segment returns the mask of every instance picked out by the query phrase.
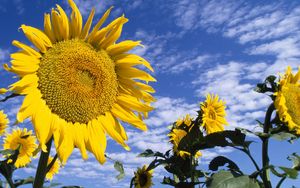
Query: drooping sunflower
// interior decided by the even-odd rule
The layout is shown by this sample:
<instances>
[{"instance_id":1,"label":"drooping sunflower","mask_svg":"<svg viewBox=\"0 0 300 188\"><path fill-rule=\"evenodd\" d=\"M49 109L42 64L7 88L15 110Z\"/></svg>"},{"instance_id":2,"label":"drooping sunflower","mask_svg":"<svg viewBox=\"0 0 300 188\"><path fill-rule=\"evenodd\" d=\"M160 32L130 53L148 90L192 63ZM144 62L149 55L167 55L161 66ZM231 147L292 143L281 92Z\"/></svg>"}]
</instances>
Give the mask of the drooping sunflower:
<instances>
[{"instance_id":1,"label":"drooping sunflower","mask_svg":"<svg viewBox=\"0 0 300 188\"><path fill-rule=\"evenodd\" d=\"M52 166L49 170L46 175L46 179L51 180L53 179L53 176L59 172L60 164L58 160L56 159ZM50 156L49 156L47 164L48 165L51 163L54 158Z\"/></svg>"},{"instance_id":2,"label":"drooping sunflower","mask_svg":"<svg viewBox=\"0 0 300 188\"><path fill-rule=\"evenodd\" d=\"M0 113L0 136L1 136L5 133L7 126L9 122L9 119L8 119L6 114L5 114L3 110L1 110Z\"/></svg>"},{"instance_id":3,"label":"drooping sunflower","mask_svg":"<svg viewBox=\"0 0 300 188\"><path fill-rule=\"evenodd\" d=\"M278 91L274 93L275 98L274 105L281 121L286 123L290 130L295 130L297 134L300 134L300 66L296 75L293 74L292 71L291 67L288 67L284 76L281 77L279 81L279 86Z\"/></svg>"},{"instance_id":4,"label":"drooping sunflower","mask_svg":"<svg viewBox=\"0 0 300 188\"><path fill-rule=\"evenodd\" d=\"M151 170L147 171L147 167L145 164L142 168L138 168L136 172L134 172L134 187L137 188L149 188L153 185L152 178L153 170Z\"/></svg>"},{"instance_id":5,"label":"drooping sunflower","mask_svg":"<svg viewBox=\"0 0 300 188\"><path fill-rule=\"evenodd\" d=\"M126 149L130 148L126 145L127 135L119 120L128 123L141 130L147 129L143 119L152 108L149 104L155 100L150 93L154 92L153 88L148 85L148 81L157 81L145 71L138 69L135 65L142 65L152 71L152 67L145 59L128 51L140 45L140 41L127 40L116 43L121 34L123 25L129 20L123 16L114 20L106 26L101 27L111 12L111 8L107 10L90 32L90 30L95 12L93 8L84 26L81 14L77 6L72 0L68 0L72 10L71 17L67 16L64 10L58 4L56 9L52 9L51 14L44 14L44 31L24 24L20 28L28 39L36 48L31 47L18 41L12 41L14 45L22 50L11 55L11 67L5 66L6 70L19 74L20 80L10 86L11 91L26 96L17 115L17 121L22 122L27 118L31 118L33 123L37 138L43 151L46 151L46 144L53 135L56 150L61 160L64 164L75 147L79 148L83 159L87 159L87 150L93 153L100 163L105 163L106 140L105 133L109 135Z\"/></svg>"},{"instance_id":6,"label":"drooping sunflower","mask_svg":"<svg viewBox=\"0 0 300 188\"><path fill-rule=\"evenodd\" d=\"M22 130L18 128L13 130L11 134L8 134L4 140L3 147L4 149L8 149L15 150L19 149L19 152L18 157L15 163L16 168L23 167L30 163L31 162L31 158L33 154L37 147L36 140L35 136L32 135L32 131L26 131L28 130L26 128L22 129Z\"/></svg>"},{"instance_id":7,"label":"drooping sunflower","mask_svg":"<svg viewBox=\"0 0 300 188\"><path fill-rule=\"evenodd\" d=\"M208 135L209 134L216 132L225 130L223 125L228 125L228 123L226 119L225 118L226 114L225 107L226 109L225 102L221 100L220 101L218 95L211 94L207 94L205 102L200 103L202 114L202 127L203 125Z\"/></svg>"}]
</instances>

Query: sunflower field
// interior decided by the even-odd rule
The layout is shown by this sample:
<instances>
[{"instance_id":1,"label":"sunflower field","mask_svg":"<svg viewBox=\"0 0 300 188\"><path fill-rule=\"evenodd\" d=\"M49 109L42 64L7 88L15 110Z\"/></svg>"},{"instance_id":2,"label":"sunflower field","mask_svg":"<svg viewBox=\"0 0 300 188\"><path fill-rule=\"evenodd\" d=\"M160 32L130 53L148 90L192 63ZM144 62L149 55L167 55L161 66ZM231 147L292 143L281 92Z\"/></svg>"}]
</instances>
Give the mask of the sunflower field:
<instances>
[{"instance_id":1,"label":"sunflower field","mask_svg":"<svg viewBox=\"0 0 300 188\"><path fill-rule=\"evenodd\" d=\"M159 0L152 1L134 0L123 1L73 0L34 1L16 0L9 2L5 0L0 3L0 11L4 37L0 49L0 78L0 129L1 143L0 152L0 187L31 187L35 188L50 187L72 188L81 187L122 187L139 188L162 187L189 188L244 188L300 187L298 176L300 169L299 139L300 131L300 23L300 6L298 1L286 3L263 3L240 1L204 1L190 0L163 2ZM234 41L232 37L238 37L238 42ZM9 48L5 43L9 39Z\"/></svg>"}]
</instances>

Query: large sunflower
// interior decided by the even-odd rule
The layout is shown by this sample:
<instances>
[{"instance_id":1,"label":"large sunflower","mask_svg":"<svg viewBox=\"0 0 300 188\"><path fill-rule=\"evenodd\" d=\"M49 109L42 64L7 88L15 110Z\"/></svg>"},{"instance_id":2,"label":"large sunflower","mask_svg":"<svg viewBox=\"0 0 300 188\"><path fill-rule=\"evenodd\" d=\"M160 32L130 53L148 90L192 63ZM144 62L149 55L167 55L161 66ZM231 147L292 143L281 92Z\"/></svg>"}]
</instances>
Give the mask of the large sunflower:
<instances>
[{"instance_id":1,"label":"large sunflower","mask_svg":"<svg viewBox=\"0 0 300 188\"><path fill-rule=\"evenodd\" d=\"M14 129L11 134L8 134L4 140L3 147L5 149L15 150L19 149L19 152L15 165L17 168L26 166L27 164L31 162L31 158L33 154L37 147L36 143L36 137L32 135L32 131L27 131L27 129L26 128L22 130L18 128L19 129Z\"/></svg>"},{"instance_id":2,"label":"large sunflower","mask_svg":"<svg viewBox=\"0 0 300 188\"><path fill-rule=\"evenodd\" d=\"M125 142L128 138L125 131L119 120L126 122L142 130L147 130L146 126L142 120L153 108L148 105L155 100L149 93L155 92L153 88L146 83L156 80L146 72L133 66L143 65L153 72L151 65L141 57L127 52L135 47L140 45L140 41L134 41L128 40L116 43L121 34L122 27L129 20L123 16L116 19L104 27L100 28L110 14L111 8L105 12L90 32L95 10L92 10L84 26L81 14L73 0L68 0L72 10L70 19L58 4L56 9L52 9L51 14L45 14L44 21L44 31L23 24L20 28L28 39L35 47L35 49L18 41L12 41L14 45L22 50L11 55L11 67L5 66L8 71L16 73L20 76L20 80L10 86L11 91L26 96L17 115L17 120L21 122L31 117L37 137L43 151L46 151L46 144L53 135L57 153L64 164L75 147L79 148L83 158L87 158L87 150L93 153L100 163L105 163L106 140L105 132L125 148L129 149Z\"/></svg>"},{"instance_id":3,"label":"large sunflower","mask_svg":"<svg viewBox=\"0 0 300 188\"><path fill-rule=\"evenodd\" d=\"M5 114L3 110L1 110L0 113L0 136L1 136L5 133L7 126L8 122L9 124L9 119L8 119L6 114Z\"/></svg>"},{"instance_id":4,"label":"large sunflower","mask_svg":"<svg viewBox=\"0 0 300 188\"><path fill-rule=\"evenodd\" d=\"M221 100L219 100L219 95L208 94L205 101L200 104L202 113L202 125L205 129L207 133L208 134L215 133L213 132L223 131L224 129L223 125L227 125L228 124L225 118L226 114L225 107L226 109L225 102Z\"/></svg>"},{"instance_id":5,"label":"large sunflower","mask_svg":"<svg viewBox=\"0 0 300 188\"><path fill-rule=\"evenodd\" d=\"M134 187L137 188L150 188L153 184L152 180L152 176L153 170L151 170L147 171L147 166L145 165L141 168L137 168L139 169L135 172L134 173Z\"/></svg>"},{"instance_id":6,"label":"large sunflower","mask_svg":"<svg viewBox=\"0 0 300 188\"><path fill-rule=\"evenodd\" d=\"M279 81L279 86L278 91L273 94L276 96L274 103L274 105L281 121L286 123L290 130L295 130L299 135L300 133L300 81L299 83L300 77L300 66L296 75L295 76L292 72L291 67L288 67L284 76L281 77Z\"/></svg>"}]
</instances>

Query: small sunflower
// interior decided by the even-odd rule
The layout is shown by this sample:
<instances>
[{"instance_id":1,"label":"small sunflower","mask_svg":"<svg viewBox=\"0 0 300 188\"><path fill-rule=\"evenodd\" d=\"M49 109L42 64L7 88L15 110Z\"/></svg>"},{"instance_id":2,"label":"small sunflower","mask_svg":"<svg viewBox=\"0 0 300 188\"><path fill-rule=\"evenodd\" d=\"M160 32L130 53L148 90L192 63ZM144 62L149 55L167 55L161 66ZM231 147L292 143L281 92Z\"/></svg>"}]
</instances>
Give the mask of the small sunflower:
<instances>
[{"instance_id":1,"label":"small sunflower","mask_svg":"<svg viewBox=\"0 0 300 188\"><path fill-rule=\"evenodd\" d=\"M16 150L19 149L19 154L17 159L15 163L16 168L27 166L26 165L31 162L31 157L33 156L33 152L35 151L37 147L36 140L35 136L32 135L32 131L27 131L27 129L26 128L22 130L18 128L19 129L14 129L11 134L7 134L6 138L4 140L3 148L6 149Z\"/></svg>"},{"instance_id":2,"label":"small sunflower","mask_svg":"<svg viewBox=\"0 0 300 188\"><path fill-rule=\"evenodd\" d=\"M139 169L135 172L134 173L134 187L137 188L150 188L153 184L152 180L152 176L153 170L151 170L147 171L147 166L145 165L141 168L137 168Z\"/></svg>"},{"instance_id":3,"label":"small sunflower","mask_svg":"<svg viewBox=\"0 0 300 188\"><path fill-rule=\"evenodd\" d=\"M300 133L300 81L299 83L300 77L300 66L296 75L293 74L292 71L291 67L288 67L284 76L281 77L279 81L279 86L278 91L274 93L275 98L274 105L281 121L286 123L290 130L295 130L299 135Z\"/></svg>"},{"instance_id":4,"label":"small sunflower","mask_svg":"<svg viewBox=\"0 0 300 188\"><path fill-rule=\"evenodd\" d=\"M106 133L128 150L130 149L125 142L128 138L120 120L130 124L139 129L144 130L148 129L142 119L147 117L147 113L154 109L149 104L155 100L150 93L156 92L148 85L148 81L156 81L151 75L135 66L142 65L152 71L152 67L145 59L128 51L140 45L140 41L127 40L117 43L122 31L123 25L129 20L124 15L114 20L106 26L102 27L112 8L108 9L101 18L90 31L95 10L92 10L84 26L81 14L77 6L72 0L68 0L72 11L70 18L58 4L56 9L52 9L51 14L44 14L44 31L24 24L20 28L35 48L14 40L12 44L21 49L21 51L11 54L11 67L4 65L5 69L18 75L21 79L10 86L9 90L25 96L23 103L17 115L18 122L22 122L27 118L31 118L33 123L37 138L43 151L46 151L46 144L53 135L55 146L59 157L64 164L75 147L79 148L83 159L87 159L87 150L93 153L98 161L102 164L106 160L104 154L106 147Z\"/></svg>"},{"instance_id":5,"label":"small sunflower","mask_svg":"<svg viewBox=\"0 0 300 188\"><path fill-rule=\"evenodd\" d=\"M224 129L223 125L228 125L228 124L225 118L226 114L225 108L226 108L225 104L226 103L221 100L219 100L219 95L207 94L205 102L200 103L202 114L202 126L204 126L207 133L208 134L210 134L216 132L223 131Z\"/></svg>"},{"instance_id":6,"label":"small sunflower","mask_svg":"<svg viewBox=\"0 0 300 188\"><path fill-rule=\"evenodd\" d=\"M5 133L7 126L9 123L9 119L8 119L6 114L5 114L3 110L1 111L0 112L0 136L1 136Z\"/></svg>"},{"instance_id":7,"label":"small sunflower","mask_svg":"<svg viewBox=\"0 0 300 188\"><path fill-rule=\"evenodd\" d=\"M46 175L46 179L51 180L53 179L53 176L59 172L60 164L58 160L56 159L52 166L49 170ZM47 165L48 165L52 162L53 158L54 157L49 156Z\"/></svg>"}]
</instances>

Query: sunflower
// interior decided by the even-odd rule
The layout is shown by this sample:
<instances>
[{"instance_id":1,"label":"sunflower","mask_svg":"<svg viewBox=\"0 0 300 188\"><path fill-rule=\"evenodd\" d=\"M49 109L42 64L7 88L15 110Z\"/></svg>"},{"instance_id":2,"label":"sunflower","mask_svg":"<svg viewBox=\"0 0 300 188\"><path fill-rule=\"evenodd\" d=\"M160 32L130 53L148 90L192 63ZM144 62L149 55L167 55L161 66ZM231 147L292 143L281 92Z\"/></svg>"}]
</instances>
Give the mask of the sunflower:
<instances>
[{"instance_id":1,"label":"sunflower","mask_svg":"<svg viewBox=\"0 0 300 188\"><path fill-rule=\"evenodd\" d=\"M299 83L300 77L300 66L297 73L295 76L292 72L291 67L288 67L286 71L285 75L280 78L279 83L278 91L274 93L275 98L274 105L281 121L286 123L290 130L295 130L299 135L300 133L300 81Z\"/></svg>"},{"instance_id":2,"label":"sunflower","mask_svg":"<svg viewBox=\"0 0 300 188\"><path fill-rule=\"evenodd\" d=\"M225 118L226 114L225 109L226 108L225 104L226 103L221 100L219 100L219 95L207 94L205 102L200 103L202 114L202 126L204 126L207 133L208 134L215 133L213 132L223 131L224 129L223 125L228 125L228 124Z\"/></svg>"},{"instance_id":3,"label":"sunflower","mask_svg":"<svg viewBox=\"0 0 300 188\"><path fill-rule=\"evenodd\" d=\"M145 165L141 168L137 168L139 169L135 172L134 173L134 187L137 188L150 188L153 184L152 180L152 176L153 170L151 170L147 171L147 166Z\"/></svg>"},{"instance_id":4,"label":"sunflower","mask_svg":"<svg viewBox=\"0 0 300 188\"><path fill-rule=\"evenodd\" d=\"M6 149L16 150L19 149L19 152L15 165L17 168L26 166L27 164L31 162L31 157L33 156L33 152L35 151L37 147L36 140L35 136L32 135L32 131L27 131L26 127L22 130L18 128L19 129L14 129L11 134L8 134L4 140L3 148Z\"/></svg>"},{"instance_id":5,"label":"sunflower","mask_svg":"<svg viewBox=\"0 0 300 188\"><path fill-rule=\"evenodd\" d=\"M3 110L1 111L0 112L0 136L4 134L6 129L9 122L9 119L8 119L6 114L5 114Z\"/></svg>"},{"instance_id":6,"label":"sunflower","mask_svg":"<svg viewBox=\"0 0 300 188\"><path fill-rule=\"evenodd\" d=\"M187 157L185 156L190 156L190 153L186 151L180 150L178 148L180 143L183 137L184 138L187 134L186 130L175 128L174 127L168 135L170 139L169 141L173 144L173 153L183 158Z\"/></svg>"},{"instance_id":7,"label":"sunflower","mask_svg":"<svg viewBox=\"0 0 300 188\"><path fill-rule=\"evenodd\" d=\"M49 170L46 175L46 179L51 180L53 179L53 176L59 172L60 165L58 160L56 159L52 166ZM54 158L50 156L49 156L47 164L48 165L51 163Z\"/></svg>"},{"instance_id":8,"label":"sunflower","mask_svg":"<svg viewBox=\"0 0 300 188\"><path fill-rule=\"evenodd\" d=\"M84 26L80 12L73 0L68 0L72 12L70 18L58 4L56 9L52 9L51 14L44 14L44 31L23 24L20 28L28 39L36 48L31 47L18 41L12 41L14 45L22 50L11 55L11 67L4 65L5 69L18 75L21 79L10 86L10 90L18 94L25 95L23 103L17 115L18 122L22 122L27 118L31 118L33 123L37 138L43 151L47 150L46 144L53 135L55 146L59 157L64 164L75 147L79 148L83 159L87 159L87 150L93 153L100 164L105 163L106 133L128 150L130 149L125 142L128 138L120 121L128 123L141 130L146 130L147 128L143 120L153 108L149 104L155 100L150 93L154 92L153 88L148 85L148 81L156 81L149 73L134 67L141 64L153 72L152 66L140 56L127 52L135 47L140 45L140 41L127 40L117 43L122 31L123 25L129 20L124 15L114 20L105 27L100 28L108 17L112 8L108 9L94 27L90 30L95 12L93 8Z\"/></svg>"}]
</instances>

